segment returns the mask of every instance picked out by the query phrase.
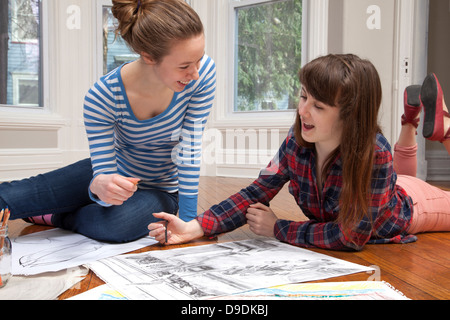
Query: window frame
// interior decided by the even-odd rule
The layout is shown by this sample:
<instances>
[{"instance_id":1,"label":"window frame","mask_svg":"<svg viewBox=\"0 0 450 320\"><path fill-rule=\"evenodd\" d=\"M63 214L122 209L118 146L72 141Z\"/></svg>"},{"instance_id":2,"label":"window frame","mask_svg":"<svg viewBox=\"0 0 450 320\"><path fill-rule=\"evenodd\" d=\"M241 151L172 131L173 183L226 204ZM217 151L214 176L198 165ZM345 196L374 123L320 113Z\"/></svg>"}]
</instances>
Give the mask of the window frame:
<instances>
[{"instance_id":1,"label":"window frame","mask_svg":"<svg viewBox=\"0 0 450 320\"><path fill-rule=\"evenodd\" d=\"M93 12L95 15L95 36L92 38L94 42L93 44L94 52L94 60L95 69L93 73L93 82L95 82L104 75L103 45L103 6L112 6L112 0L96 0L91 3L93 3Z\"/></svg>"},{"instance_id":2,"label":"window frame","mask_svg":"<svg viewBox=\"0 0 450 320\"><path fill-rule=\"evenodd\" d=\"M13 102L12 106L43 108L40 106L36 106L32 104L23 103L19 102L21 101L20 92L21 82L24 81L31 81L36 82L36 86L38 87L38 90L40 90L39 79L39 75L38 75L31 73L17 72L19 73L14 72L12 75L13 98Z\"/></svg>"},{"instance_id":3,"label":"window frame","mask_svg":"<svg viewBox=\"0 0 450 320\"><path fill-rule=\"evenodd\" d=\"M241 127L263 128L281 128L283 129L291 127L296 113L296 110L253 112L234 112L235 76L235 65L236 61L235 52L235 47L236 19L235 8L243 6L273 1L271 0L223 0L215 6L217 19L226 23L227 27L215 27L215 37L219 39L226 39L225 50L222 50L222 45L217 43L215 50L215 57L216 61L222 61L218 65L218 90L212 126L221 129ZM302 65L318 56L327 54L328 48L328 4L329 0L303 0L302 35ZM219 84L223 81L223 85Z\"/></svg>"},{"instance_id":4,"label":"window frame","mask_svg":"<svg viewBox=\"0 0 450 320\"><path fill-rule=\"evenodd\" d=\"M236 104L238 96L238 84L237 86L238 70L237 66L238 58L237 44L238 38L238 9L259 5L288 1L290 0L230 0L230 9L229 13L230 25L230 52L229 57L232 57L232 70L230 70L229 83L229 88L232 88L232 101L230 113L232 114L241 115L245 117L251 117L260 114L266 114L272 118L275 115L281 115L284 113L291 115L296 111L292 109L282 110L273 110L241 111L236 111ZM302 42L302 66L304 62L303 57L305 53L305 47ZM305 27L303 26L303 22L305 18L305 13L302 16L302 34L305 31ZM302 0L302 6L308 1ZM301 35L303 40L305 36Z\"/></svg>"},{"instance_id":5,"label":"window frame","mask_svg":"<svg viewBox=\"0 0 450 320\"><path fill-rule=\"evenodd\" d=\"M37 76L39 89L40 100L38 106L32 105L13 103L14 104L0 104L0 112L3 113L13 113L12 114L25 112L33 114L50 113L49 98L49 72L48 68L49 64L49 59L48 55L49 49L48 34L49 26L48 28L49 14L49 0L40 0L40 6L39 37L38 41L40 42L39 47L39 72ZM28 40L25 42L20 43L31 43L33 42ZM15 96L18 94L13 91L13 95ZM17 99L13 99L14 103Z\"/></svg>"}]
</instances>

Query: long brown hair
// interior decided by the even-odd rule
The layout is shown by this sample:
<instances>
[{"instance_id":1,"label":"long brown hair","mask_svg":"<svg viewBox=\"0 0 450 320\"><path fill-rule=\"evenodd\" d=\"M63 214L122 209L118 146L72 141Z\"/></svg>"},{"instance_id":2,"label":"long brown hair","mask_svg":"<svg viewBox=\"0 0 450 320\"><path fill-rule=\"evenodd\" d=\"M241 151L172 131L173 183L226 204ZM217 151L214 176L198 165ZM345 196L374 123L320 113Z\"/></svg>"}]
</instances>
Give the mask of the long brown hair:
<instances>
[{"instance_id":1,"label":"long brown hair","mask_svg":"<svg viewBox=\"0 0 450 320\"><path fill-rule=\"evenodd\" d=\"M340 108L340 118L343 122L343 131L340 145L329 157L325 163L322 173L323 182L327 176L333 160L340 154L343 168L342 177L343 184L340 199L340 211L336 223L342 224L344 231L351 229L368 214L368 203L371 190L371 182L374 158L376 135L381 132L378 122L378 114L382 98L381 82L377 71L371 62L362 59L352 54L342 55L331 54L314 60L303 67L299 72L300 82L314 98L328 105ZM297 143L305 147L314 148L314 144L306 142L301 135L301 119L297 113L295 128L295 136Z\"/></svg>"},{"instance_id":2,"label":"long brown hair","mask_svg":"<svg viewBox=\"0 0 450 320\"><path fill-rule=\"evenodd\" d=\"M163 57L169 54L170 49L174 41L189 39L204 33L203 25L197 13L183 0L113 0L112 12L119 24L116 30L116 35L120 35L127 43L132 50L138 54L144 52L150 55L153 60L160 62Z\"/></svg>"}]
</instances>

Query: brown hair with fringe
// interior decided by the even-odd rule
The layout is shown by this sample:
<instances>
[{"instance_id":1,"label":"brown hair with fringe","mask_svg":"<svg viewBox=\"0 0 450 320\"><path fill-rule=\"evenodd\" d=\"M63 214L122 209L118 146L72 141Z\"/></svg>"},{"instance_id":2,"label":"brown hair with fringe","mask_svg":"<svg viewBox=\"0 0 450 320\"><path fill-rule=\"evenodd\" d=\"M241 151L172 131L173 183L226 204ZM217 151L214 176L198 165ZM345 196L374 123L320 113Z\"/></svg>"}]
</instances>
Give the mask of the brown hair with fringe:
<instances>
[{"instance_id":1,"label":"brown hair with fringe","mask_svg":"<svg viewBox=\"0 0 450 320\"><path fill-rule=\"evenodd\" d=\"M343 122L343 131L340 145L328 158L322 171L322 177L324 182L329 171L332 161L340 154L343 168L342 176L343 184L340 199L340 210L336 223L340 224L345 233L353 229L368 213L372 174L374 158L376 135L381 132L378 122L378 114L382 98L381 82L377 71L371 62L350 54L343 55L331 54L314 60L303 67L299 72L300 82L315 99L328 105L340 108L340 118ZM296 140L299 145L310 148L314 148L314 144L308 143L302 138L301 131L302 126L300 117L297 113L294 131Z\"/></svg>"},{"instance_id":2,"label":"brown hair with fringe","mask_svg":"<svg viewBox=\"0 0 450 320\"><path fill-rule=\"evenodd\" d=\"M116 31L116 35L120 35L134 52L138 54L146 53L155 61L159 63L163 57L170 53L170 49L175 40L185 40L204 34L204 29L201 20L195 11L183 0L113 0L112 13L119 23Z\"/></svg>"}]
</instances>

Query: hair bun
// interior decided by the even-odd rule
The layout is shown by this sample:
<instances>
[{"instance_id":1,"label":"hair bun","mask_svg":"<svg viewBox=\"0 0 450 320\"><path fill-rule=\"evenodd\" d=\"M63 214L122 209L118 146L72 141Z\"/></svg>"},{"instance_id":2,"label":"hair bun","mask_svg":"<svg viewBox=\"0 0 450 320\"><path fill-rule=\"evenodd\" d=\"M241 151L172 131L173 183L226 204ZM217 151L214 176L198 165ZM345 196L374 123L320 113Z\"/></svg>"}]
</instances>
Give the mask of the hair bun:
<instances>
[{"instance_id":1,"label":"hair bun","mask_svg":"<svg viewBox=\"0 0 450 320\"><path fill-rule=\"evenodd\" d=\"M118 26L115 34L119 34L123 37L127 37L125 36L130 32L138 17L137 13L142 5L143 0L113 0L112 14L118 21Z\"/></svg>"},{"instance_id":2,"label":"hair bun","mask_svg":"<svg viewBox=\"0 0 450 320\"><path fill-rule=\"evenodd\" d=\"M118 26L116 30L116 35L120 35L134 52L140 54L144 52L150 55L157 61L169 52L172 41L176 40L187 39L203 33L203 25L197 13L183 0L112 0L113 5L112 10L113 15L118 21Z\"/></svg>"}]
</instances>

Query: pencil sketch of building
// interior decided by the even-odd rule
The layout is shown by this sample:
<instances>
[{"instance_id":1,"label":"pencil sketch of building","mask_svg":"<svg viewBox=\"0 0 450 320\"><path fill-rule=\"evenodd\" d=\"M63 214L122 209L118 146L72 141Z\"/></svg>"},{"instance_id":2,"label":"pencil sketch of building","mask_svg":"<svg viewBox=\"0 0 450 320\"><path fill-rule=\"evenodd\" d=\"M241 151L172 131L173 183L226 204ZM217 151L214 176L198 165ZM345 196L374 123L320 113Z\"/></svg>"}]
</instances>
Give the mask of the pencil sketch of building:
<instances>
[{"instance_id":1,"label":"pencil sketch of building","mask_svg":"<svg viewBox=\"0 0 450 320\"><path fill-rule=\"evenodd\" d=\"M272 240L258 239L248 240L169 250L148 252L137 254L119 256L98 261L90 265L91 269L116 289L131 299L201 299L230 294L277 285L310 281L371 270L370 268L351 263Z\"/></svg>"}]
</instances>

